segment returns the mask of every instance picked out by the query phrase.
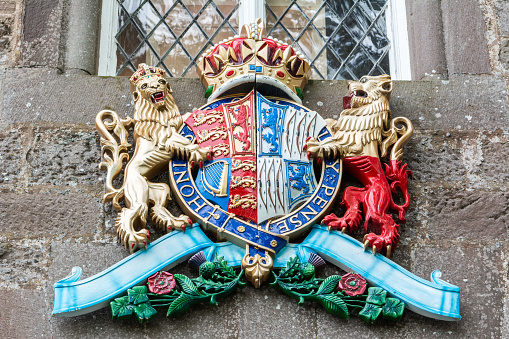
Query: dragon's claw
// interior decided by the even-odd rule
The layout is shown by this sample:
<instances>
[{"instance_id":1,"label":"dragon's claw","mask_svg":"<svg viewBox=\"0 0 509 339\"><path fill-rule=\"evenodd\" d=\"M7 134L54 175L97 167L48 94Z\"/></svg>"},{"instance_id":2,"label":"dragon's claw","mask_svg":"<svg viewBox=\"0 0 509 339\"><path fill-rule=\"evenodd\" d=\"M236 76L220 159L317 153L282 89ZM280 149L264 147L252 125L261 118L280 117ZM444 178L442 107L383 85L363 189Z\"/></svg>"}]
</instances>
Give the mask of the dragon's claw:
<instances>
[{"instance_id":1,"label":"dragon's claw","mask_svg":"<svg viewBox=\"0 0 509 339\"><path fill-rule=\"evenodd\" d=\"M361 215L359 210L350 209L346 212L344 217L340 218L333 213L329 215L324 218L322 223L328 226L329 230L341 230L344 234L346 231L350 232L355 232L360 224L361 219Z\"/></svg>"},{"instance_id":2,"label":"dragon's claw","mask_svg":"<svg viewBox=\"0 0 509 339\"><path fill-rule=\"evenodd\" d=\"M389 258L395 245L395 243L392 235L378 235L373 233L369 233L364 236L364 251L371 247L373 254L382 253L385 249L385 255Z\"/></svg>"}]
</instances>

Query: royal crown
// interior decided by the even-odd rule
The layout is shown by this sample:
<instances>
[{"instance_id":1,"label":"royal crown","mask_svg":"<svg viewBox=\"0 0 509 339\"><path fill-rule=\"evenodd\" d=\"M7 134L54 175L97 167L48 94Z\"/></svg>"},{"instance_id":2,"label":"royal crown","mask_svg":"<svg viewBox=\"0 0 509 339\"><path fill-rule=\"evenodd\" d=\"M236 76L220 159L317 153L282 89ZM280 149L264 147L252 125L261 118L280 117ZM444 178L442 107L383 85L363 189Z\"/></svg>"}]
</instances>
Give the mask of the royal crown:
<instances>
[{"instance_id":1,"label":"royal crown","mask_svg":"<svg viewBox=\"0 0 509 339\"><path fill-rule=\"evenodd\" d=\"M157 77L163 77L164 79L165 73L164 69L156 67L152 67L147 65L143 63L142 63L138 65L138 67L137 71L131 76L130 81L132 85L137 86L138 83L142 80L148 77L156 76Z\"/></svg>"},{"instance_id":2,"label":"royal crown","mask_svg":"<svg viewBox=\"0 0 509 339\"><path fill-rule=\"evenodd\" d=\"M309 62L293 48L282 41L267 36L262 20L256 22L242 27L240 36L232 37L223 41L206 51L198 61L197 72L202 82L207 88L205 96L211 100L218 97L229 89L243 83L256 80L257 83L262 83L277 87L282 90L294 100L300 102L302 98L302 89L307 83L310 71Z\"/></svg>"}]
</instances>

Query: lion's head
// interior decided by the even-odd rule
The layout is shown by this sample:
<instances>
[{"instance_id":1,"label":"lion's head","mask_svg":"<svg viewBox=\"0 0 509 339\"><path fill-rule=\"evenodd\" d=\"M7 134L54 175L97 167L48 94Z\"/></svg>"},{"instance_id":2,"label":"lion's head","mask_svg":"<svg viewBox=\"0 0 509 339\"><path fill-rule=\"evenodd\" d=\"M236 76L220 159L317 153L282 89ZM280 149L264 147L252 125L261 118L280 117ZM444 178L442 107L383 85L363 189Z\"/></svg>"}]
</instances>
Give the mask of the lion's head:
<instances>
[{"instance_id":1,"label":"lion's head","mask_svg":"<svg viewBox=\"0 0 509 339\"><path fill-rule=\"evenodd\" d=\"M381 99L384 101L388 102L390 98L390 94L393 88L393 84L389 75L382 75L378 76L364 76L358 81L349 81L349 95L343 99L343 103L344 109L357 108L370 104Z\"/></svg>"},{"instance_id":2,"label":"lion's head","mask_svg":"<svg viewBox=\"0 0 509 339\"><path fill-rule=\"evenodd\" d=\"M169 108L168 104L172 105L174 102L170 85L164 78L165 73L163 69L148 66L144 64L140 64L138 67L138 71L131 77L131 83L135 89L132 91L134 102L137 103L141 100L144 100L157 110L164 110Z\"/></svg>"},{"instance_id":3,"label":"lion's head","mask_svg":"<svg viewBox=\"0 0 509 339\"><path fill-rule=\"evenodd\" d=\"M170 85L165 78L165 71L160 68L147 66L146 64L140 64L137 70L130 79L135 109L134 117L136 134L146 139L154 141L156 144L160 141L171 135L172 131L177 131L183 123L183 121L173 97Z\"/></svg>"}]
</instances>

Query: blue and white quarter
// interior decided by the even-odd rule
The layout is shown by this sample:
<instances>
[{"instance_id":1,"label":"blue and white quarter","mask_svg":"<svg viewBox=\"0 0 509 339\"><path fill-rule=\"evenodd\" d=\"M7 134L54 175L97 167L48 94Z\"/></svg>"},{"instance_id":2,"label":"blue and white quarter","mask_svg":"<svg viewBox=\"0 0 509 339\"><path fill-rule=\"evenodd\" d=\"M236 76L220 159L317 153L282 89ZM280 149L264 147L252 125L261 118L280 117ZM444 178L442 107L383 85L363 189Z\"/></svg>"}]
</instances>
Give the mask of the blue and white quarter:
<instances>
[{"instance_id":1,"label":"blue and white quarter","mask_svg":"<svg viewBox=\"0 0 509 339\"><path fill-rule=\"evenodd\" d=\"M262 223L270 219L288 214L303 202L310 198L318 187L318 183L315 177L312 162L308 160L303 148L307 137L318 137L326 125L325 121L317 112L308 110L304 107L279 98L275 99L268 99L257 92L257 138L258 144L257 153L258 209L258 224Z\"/></svg>"}]
</instances>

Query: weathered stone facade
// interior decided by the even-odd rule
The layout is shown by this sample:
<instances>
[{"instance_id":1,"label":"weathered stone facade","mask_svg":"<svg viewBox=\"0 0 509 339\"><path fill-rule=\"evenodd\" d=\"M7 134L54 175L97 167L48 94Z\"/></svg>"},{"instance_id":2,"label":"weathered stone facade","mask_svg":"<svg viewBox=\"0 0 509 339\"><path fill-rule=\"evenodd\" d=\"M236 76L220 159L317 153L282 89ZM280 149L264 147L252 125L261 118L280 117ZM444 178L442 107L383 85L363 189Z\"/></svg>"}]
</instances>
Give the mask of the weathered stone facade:
<instances>
[{"instance_id":1,"label":"weathered stone facade","mask_svg":"<svg viewBox=\"0 0 509 339\"><path fill-rule=\"evenodd\" d=\"M113 230L114 213L110 206L102 207L103 175L97 168L100 158L99 138L95 131L94 118L101 109L110 108L125 116L133 111L127 78L104 78L86 74L93 73L90 56L80 61L68 48L76 45L76 25L69 13L77 13L75 0L13 0L0 2L0 276L0 291L4 304L0 312L0 327L5 338L148 337L314 338L349 336L367 337L446 338L509 338L509 129L509 100L507 89L509 78L509 1L477 0L407 1L413 73L416 81L396 82L391 102L393 116L405 115L414 122L416 133L405 150L405 158L414 174L410 187L413 204L401 229L401 242L393 256L395 262L426 279L434 269L442 270L443 279L461 287L460 309L463 319L458 322L435 321L407 311L400 323L367 325L355 317L347 321L334 317L312 304L301 306L281 292L267 286L257 290L249 286L221 302L217 309L210 306L194 309L181 318L168 320L162 315L148 325L112 321L108 309L75 318L52 318L53 283L67 275L73 266L82 266L84 279L106 268L129 255L117 242ZM347 85L342 81L311 81L304 91L304 104L325 117L336 117ZM175 79L171 81L176 101L183 113L205 103L203 86L197 79ZM96 19L101 1L84 1L90 6ZM188 272L188 268L182 264L175 271ZM326 273L337 272L332 266Z\"/></svg>"}]
</instances>

